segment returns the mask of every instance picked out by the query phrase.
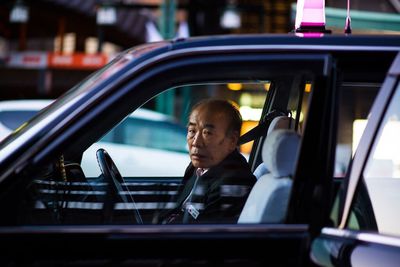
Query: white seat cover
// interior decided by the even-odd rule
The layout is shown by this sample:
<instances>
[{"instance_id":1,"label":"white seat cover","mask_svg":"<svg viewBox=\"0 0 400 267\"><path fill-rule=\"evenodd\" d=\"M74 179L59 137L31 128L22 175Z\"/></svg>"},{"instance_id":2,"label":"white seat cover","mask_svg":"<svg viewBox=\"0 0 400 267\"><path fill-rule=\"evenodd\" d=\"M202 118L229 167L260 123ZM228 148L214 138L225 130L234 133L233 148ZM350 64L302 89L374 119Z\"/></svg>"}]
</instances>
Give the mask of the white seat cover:
<instances>
[{"instance_id":1,"label":"white seat cover","mask_svg":"<svg viewBox=\"0 0 400 267\"><path fill-rule=\"evenodd\" d=\"M263 146L262 157L265 164L270 172L260 177L252 189L239 218L237 223L279 223L284 221L292 185L292 178L295 168L300 140L300 135L292 130L285 130L279 129L271 132L267 137Z\"/></svg>"},{"instance_id":2,"label":"white seat cover","mask_svg":"<svg viewBox=\"0 0 400 267\"><path fill-rule=\"evenodd\" d=\"M295 125L295 121L293 118L286 116L276 116L271 122L271 123L268 128L267 135L267 136L273 131L279 129L294 129ZM263 175L268 173L269 171L267 167L266 167L264 163L261 163L254 171L253 173L256 177L258 179Z\"/></svg>"}]
</instances>

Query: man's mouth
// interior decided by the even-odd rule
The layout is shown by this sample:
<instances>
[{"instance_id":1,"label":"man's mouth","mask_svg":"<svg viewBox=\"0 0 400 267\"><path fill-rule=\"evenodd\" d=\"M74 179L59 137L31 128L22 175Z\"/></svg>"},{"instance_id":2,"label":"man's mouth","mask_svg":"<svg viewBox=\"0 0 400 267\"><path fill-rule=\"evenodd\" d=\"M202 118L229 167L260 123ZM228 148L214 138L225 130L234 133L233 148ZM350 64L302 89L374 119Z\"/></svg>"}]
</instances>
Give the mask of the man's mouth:
<instances>
[{"instance_id":1,"label":"man's mouth","mask_svg":"<svg viewBox=\"0 0 400 267\"><path fill-rule=\"evenodd\" d=\"M201 154L196 153L192 153L194 154L191 154L191 158L194 160L200 160L205 158L205 156Z\"/></svg>"}]
</instances>

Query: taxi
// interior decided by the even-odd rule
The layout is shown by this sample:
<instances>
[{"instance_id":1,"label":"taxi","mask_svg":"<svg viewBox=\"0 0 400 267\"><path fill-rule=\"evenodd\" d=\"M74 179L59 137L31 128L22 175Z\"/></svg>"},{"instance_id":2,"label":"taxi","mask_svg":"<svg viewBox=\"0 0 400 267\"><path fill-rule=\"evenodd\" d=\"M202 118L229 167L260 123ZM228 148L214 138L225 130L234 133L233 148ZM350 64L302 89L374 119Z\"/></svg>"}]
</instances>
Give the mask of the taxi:
<instances>
[{"instance_id":1,"label":"taxi","mask_svg":"<svg viewBox=\"0 0 400 267\"><path fill-rule=\"evenodd\" d=\"M122 53L106 66L84 80L44 109L30 121L22 125L0 143L0 262L2 266L57 266L61 265L84 266L258 266L262 265L295 266L363 266L367 260L382 265L399 262L400 230L396 223L398 216L395 205L398 193L398 170L396 133L398 117L397 100L400 69L400 36L346 35L329 34L324 30L325 24L304 20L295 32L285 35L235 35L202 37L158 42L134 47ZM173 200L183 176L164 173L150 174L134 172L121 175L112 155L103 149L89 150L91 146L143 107L151 107L175 115L177 120L185 121L192 106L203 98L224 98L237 105L245 121L255 123L248 129L244 129L241 141L243 153L249 153L248 161L253 171L265 162L263 155L274 120L283 117L293 122L285 128L299 133L300 143L289 154L293 166L284 178L290 182L281 212L282 216L278 219L267 216L248 216L249 212L244 210L237 222L229 224L216 220L206 224L160 224L157 219L164 210L174 208ZM272 197L266 199L262 182L269 178L279 184L281 177L270 170L280 167L267 165L267 172L259 177L247 202L261 208L256 210L266 214ZM347 137L359 132L348 123L357 120L362 112L350 112L350 107L358 107L360 99L374 104L372 110L363 106L364 118L368 123L360 140L349 144ZM100 175L89 175L82 161L83 156L98 160ZM149 144L179 143L161 131L149 140ZM132 129L143 144L151 134ZM155 157L147 160L154 170L158 168L160 159ZM250 107L257 101L258 110ZM312 30L313 25L319 29L318 33ZM357 151L351 147L359 143Z\"/></svg>"}]
</instances>

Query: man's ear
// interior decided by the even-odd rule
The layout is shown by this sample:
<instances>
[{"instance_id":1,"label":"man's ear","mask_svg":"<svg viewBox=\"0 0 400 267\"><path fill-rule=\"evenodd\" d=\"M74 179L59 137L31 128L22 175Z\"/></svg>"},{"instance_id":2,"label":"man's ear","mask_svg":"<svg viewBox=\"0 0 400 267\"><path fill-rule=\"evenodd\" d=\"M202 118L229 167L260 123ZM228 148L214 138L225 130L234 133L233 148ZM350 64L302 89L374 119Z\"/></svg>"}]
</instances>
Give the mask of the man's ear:
<instances>
[{"instance_id":1,"label":"man's ear","mask_svg":"<svg viewBox=\"0 0 400 267\"><path fill-rule=\"evenodd\" d=\"M230 147L232 151L237 148L239 137L239 132L237 131L232 131L230 135Z\"/></svg>"}]
</instances>

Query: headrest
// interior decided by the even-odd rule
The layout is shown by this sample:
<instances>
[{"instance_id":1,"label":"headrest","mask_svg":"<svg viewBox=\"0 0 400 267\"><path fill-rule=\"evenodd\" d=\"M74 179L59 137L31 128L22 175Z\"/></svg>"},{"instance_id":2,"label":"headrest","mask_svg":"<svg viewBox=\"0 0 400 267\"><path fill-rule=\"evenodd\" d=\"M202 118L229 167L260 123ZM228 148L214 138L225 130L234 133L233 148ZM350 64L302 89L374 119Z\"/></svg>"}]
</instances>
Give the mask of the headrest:
<instances>
[{"instance_id":1,"label":"headrest","mask_svg":"<svg viewBox=\"0 0 400 267\"><path fill-rule=\"evenodd\" d=\"M267 136L265 141L263 145L262 154L263 161L267 168L273 176L277 178L291 176L294 174L294 170L300 143L300 135L293 130L283 129L278 129L270 132Z\"/></svg>"},{"instance_id":2,"label":"headrest","mask_svg":"<svg viewBox=\"0 0 400 267\"><path fill-rule=\"evenodd\" d=\"M274 130L279 129L294 129L295 127L295 121L293 118L286 116L276 116L271 122L269 126L267 134L268 134Z\"/></svg>"}]
</instances>

